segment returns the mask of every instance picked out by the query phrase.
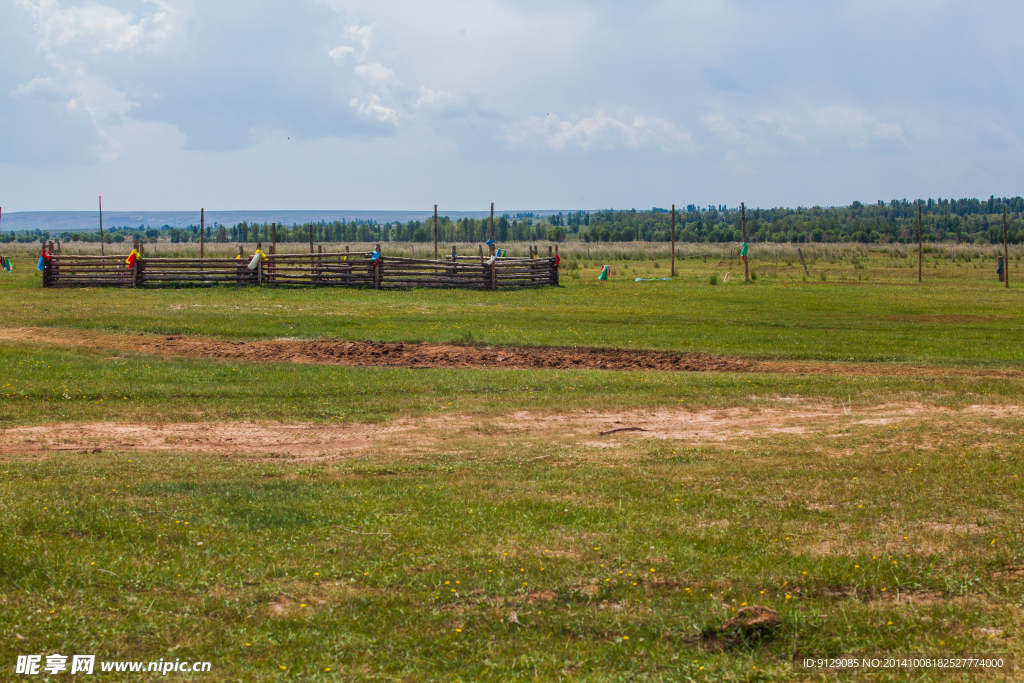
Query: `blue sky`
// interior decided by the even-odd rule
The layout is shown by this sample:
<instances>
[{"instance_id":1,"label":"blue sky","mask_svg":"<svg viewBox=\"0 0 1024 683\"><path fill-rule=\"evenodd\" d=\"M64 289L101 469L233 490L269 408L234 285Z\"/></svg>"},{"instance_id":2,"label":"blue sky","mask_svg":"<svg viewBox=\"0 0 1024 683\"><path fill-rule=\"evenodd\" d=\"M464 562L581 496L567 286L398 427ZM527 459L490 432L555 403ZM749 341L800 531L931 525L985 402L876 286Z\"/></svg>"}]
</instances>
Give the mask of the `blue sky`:
<instances>
[{"instance_id":1,"label":"blue sky","mask_svg":"<svg viewBox=\"0 0 1024 683\"><path fill-rule=\"evenodd\" d=\"M714 2L503 2L495 0L416 2L121 0L0 0L0 205L6 211L92 209L99 194L110 210L263 209L419 209L436 203L449 210L539 208L645 208L672 204L790 206L925 197L1015 195L1022 193L1024 116L1024 5L1019 2L730 1Z\"/></svg>"}]
</instances>

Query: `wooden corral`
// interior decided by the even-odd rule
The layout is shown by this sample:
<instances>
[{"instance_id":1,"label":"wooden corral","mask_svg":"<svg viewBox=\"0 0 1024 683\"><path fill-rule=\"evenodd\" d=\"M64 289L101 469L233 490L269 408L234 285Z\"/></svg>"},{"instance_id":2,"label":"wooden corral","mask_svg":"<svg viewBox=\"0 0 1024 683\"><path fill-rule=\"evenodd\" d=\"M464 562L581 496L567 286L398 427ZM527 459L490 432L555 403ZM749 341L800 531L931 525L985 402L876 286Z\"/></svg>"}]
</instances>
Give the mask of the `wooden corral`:
<instances>
[{"instance_id":1,"label":"wooden corral","mask_svg":"<svg viewBox=\"0 0 1024 683\"><path fill-rule=\"evenodd\" d=\"M491 289L559 284L558 256L539 257L538 249L532 248L529 257L467 256L453 254L437 260L387 256L381 253L375 262L371 252L322 252L303 254L268 254L250 269L252 255L241 254L236 258L149 258L144 255L144 245L139 245L140 256L131 267L124 255L106 256L61 255L59 248L52 249L43 271L43 287L138 287L185 284L298 285L363 287L376 289L422 287Z\"/></svg>"}]
</instances>

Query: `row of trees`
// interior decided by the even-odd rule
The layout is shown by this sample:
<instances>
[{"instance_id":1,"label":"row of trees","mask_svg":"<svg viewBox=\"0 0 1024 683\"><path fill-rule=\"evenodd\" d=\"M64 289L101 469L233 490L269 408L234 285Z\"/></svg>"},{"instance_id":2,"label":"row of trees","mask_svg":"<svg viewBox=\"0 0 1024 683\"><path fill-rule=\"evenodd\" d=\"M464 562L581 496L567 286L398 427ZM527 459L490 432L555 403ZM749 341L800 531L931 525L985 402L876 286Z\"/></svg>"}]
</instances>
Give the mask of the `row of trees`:
<instances>
[{"instance_id":1,"label":"row of trees","mask_svg":"<svg viewBox=\"0 0 1024 683\"><path fill-rule=\"evenodd\" d=\"M1020 198L897 200L866 205L856 201L845 207L752 208L746 210L748 242L915 242L917 238L917 211L920 206L923 218L923 238L927 241L1002 242L1002 210L1008 210L1008 237L1013 244L1024 243L1024 199ZM610 209L593 212L578 211L538 218L531 214L502 215L494 220L495 241L563 241L572 234L587 242L669 241L671 222L670 210L656 207L648 211ZM433 220L381 223L370 220L322 222L276 226L278 242L308 242L311 229L315 242L432 242ZM692 204L676 212L676 240L686 242L738 242L742 237L740 209L723 205L696 206ZM104 235L105 242L121 242L132 239L165 240L176 243L201 241L198 224L179 229L165 225L158 229L146 226L110 228ZM438 217L438 239L447 242L484 242L490 235L490 219L457 218ZM242 222L229 227L215 223L205 227L206 242L271 242L272 224ZM41 242L50 238L49 232L36 230L19 233L0 233L1 242ZM54 236L71 241L98 242L99 233L74 232Z\"/></svg>"},{"instance_id":2,"label":"row of trees","mask_svg":"<svg viewBox=\"0 0 1024 683\"><path fill-rule=\"evenodd\" d=\"M314 242L433 242L433 220L387 223L379 223L372 221L342 221L276 225L276 240L282 243L294 242L304 243L309 241L311 231ZM533 218L513 219L503 216L494 220L495 239L500 242L544 240L563 241L567 234L566 228L544 219L535 223ZM165 239L173 243L200 242L200 225L191 225L185 228L163 227L159 229L142 227L137 228L114 227L105 232L104 239L107 243L136 239L154 241ZM205 242L270 242L274 239L275 229L272 224L243 222L228 227L217 223L205 227ZM484 242L490 235L490 220L467 218L453 220L448 217L438 217L438 239L447 242ZM95 242L99 240L99 233L66 233L59 237L74 242ZM50 234L37 232L18 236L20 241L45 241Z\"/></svg>"},{"instance_id":3,"label":"row of trees","mask_svg":"<svg viewBox=\"0 0 1024 683\"><path fill-rule=\"evenodd\" d=\"M752 242L916 242L918 230L918 203L904 199L867 205L856 202L846 207L810 207L763 209L746 209L747 239ZM1024 224L1021 219L1024 203L1022 197L991 199L921 200L922 238L926 241L947 241L980 243L1003 242L1002 213L1005 206L1008 216L1007 237L1012 244L1024 243ZM593 213L581 237L586 241L668 241L671 236L671 216L668 210L657 208L648 211L626 211L606 210ZM742 223L740 207L710 206L706 208L690 205L676 213L676 240L687 242L727 242L742 240Z\"/></svg>"}]
</instances>

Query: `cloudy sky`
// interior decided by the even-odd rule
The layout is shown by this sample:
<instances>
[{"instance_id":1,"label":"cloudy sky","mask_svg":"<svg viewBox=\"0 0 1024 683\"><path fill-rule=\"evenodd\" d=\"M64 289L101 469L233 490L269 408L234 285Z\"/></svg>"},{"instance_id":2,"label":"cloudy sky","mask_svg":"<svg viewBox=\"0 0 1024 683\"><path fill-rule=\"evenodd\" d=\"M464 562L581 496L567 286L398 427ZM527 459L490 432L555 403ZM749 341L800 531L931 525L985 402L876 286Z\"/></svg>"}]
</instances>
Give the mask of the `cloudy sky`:
<instances>
[{"instance_id":1,"label":"cloudy sky","mask_svg":"<svg viewBox=\"0 0 1024 683\"><path fill-rule=\"evenodd\" d=\"M667 206L672 203L790 206L901 198L1022 194L1024 177L1024 2L758 0L667 2L446 0L409 2L314 0L0 0L0 206L7 211L92 209L100 193L111 210L266 209L446 209L582 208Z\"/></svg>"}]
</instances>

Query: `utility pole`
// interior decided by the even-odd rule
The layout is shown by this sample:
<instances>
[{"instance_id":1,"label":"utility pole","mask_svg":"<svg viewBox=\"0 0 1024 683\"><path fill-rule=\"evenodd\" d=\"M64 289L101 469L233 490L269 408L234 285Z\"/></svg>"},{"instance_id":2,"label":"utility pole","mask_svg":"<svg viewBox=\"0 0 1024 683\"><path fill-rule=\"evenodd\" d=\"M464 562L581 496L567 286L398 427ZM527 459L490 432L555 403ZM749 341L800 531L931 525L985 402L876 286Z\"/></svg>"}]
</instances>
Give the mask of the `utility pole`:
<instances>
[{"instance_id":1,"label":"utility pole","mask_svg":"<svg viewBox=\"0 0 1024 683\"><path fill-rule=\"evenodd\" d=\"M1003 208L1003 214L1002 218L1004 238L1004 275L1005 287L1009 289L1009 269L1008 248L1007 231L1006 208L1004 203Z\"/></svg>"},{"instance_id":2,"label":"utility pole","mask_svg":"<svg viewBox=\"0 0 1024 683\"><path fill-rule=\"evenodd\" d=\"M200 233L201 241L200 239L201 249L201 259L204 258L205 236L205 212L204 208L201 208L201 226Z\"/></svg>"},{"instance_id":3,"label":"utility pole","mask_svg":"<svg viewBox=\"0 0 1024 683\"><path fill-rule=\"evenodd\" d=\"M674 278L675 274L674 262L675 260L675 207L672 203L671 218L671 268L670 277Z\"/></svg>"},{"instance_id":4,"label":"utility pole","mask_svg":"<svg viewBox=\"0 0 1024 683\"><path fill-rule=\"evenodd\" d=\"M745 217L745 203L741 202L741 217L743 241L745 244L747 241L747 235ZM749 267L748 258L744 258L745 282L749 282Z\"/></svg>"},{"instance_id":5,"label":"utility pole","mask_svg":"<svg viewBox=\"0 0 1024 683\"><path fill-rule=\"evenodd\" d=\"M918 200L918 283L922 282L921 277L921 263L924 257L922 256L924 252L921 247L921 200Z\"/></svg>"},{"instance_id":6,"label":"utility pole","mask_svg":"<svg viewBox=\"0 0 1024 683\"><path fill-rule=\"evenodd\" d=\"M493 256L495 252L494 237L494 204L492 201L490 212L490 239L491 243L490 248L490 255Z\"/></svg>"},{"instance_id":7,"label":"utility pole","mask_svg":"<svg viewBox=\"0 0 1024 683\"><path fill-rule=\"evenodd\" d=\"M434 205L434 220L433 218L434 227L433 233L434 239L434 261L438 260L438 249L437 226L437 222L438 218L437 213L437 205Z\"/></svg>"},{"instance_id":8,"label":"utility pole","mask_svg":"<svg viewBox=\"0 0 1024 683\"><path fill-rule=\"evenodd\" d=\"M99 200L99 219L100 235L101 251L101 255L105 255L104 248L104 241L102 215L102 198L100 195Z\"/></svg>"}]
</instances>

